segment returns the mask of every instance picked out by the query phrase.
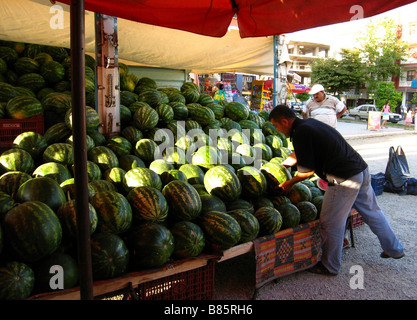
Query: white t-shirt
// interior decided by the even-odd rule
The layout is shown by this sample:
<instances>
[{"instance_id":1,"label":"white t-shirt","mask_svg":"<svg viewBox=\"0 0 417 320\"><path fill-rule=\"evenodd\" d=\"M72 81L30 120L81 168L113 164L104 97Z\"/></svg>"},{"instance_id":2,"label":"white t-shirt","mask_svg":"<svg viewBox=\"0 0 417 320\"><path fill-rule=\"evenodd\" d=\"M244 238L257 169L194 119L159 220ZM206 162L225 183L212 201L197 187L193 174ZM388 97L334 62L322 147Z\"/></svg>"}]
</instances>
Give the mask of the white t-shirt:
<instances>
[{"instance_id":1,"label":"white t-shirt","mask_svg":"<svg viewBox=\"0 0 417 320\"><path fill-rule=\"evenodd\" d=\"M325 99L321 102L317 102L311 97L303 107L303 112L310 114L311 117L323 122L324 122L333 127L337 127L337 119L336 114L342 111L346 106L337 98L332 96L326 95Z\"/></svg>"}]
</instances>

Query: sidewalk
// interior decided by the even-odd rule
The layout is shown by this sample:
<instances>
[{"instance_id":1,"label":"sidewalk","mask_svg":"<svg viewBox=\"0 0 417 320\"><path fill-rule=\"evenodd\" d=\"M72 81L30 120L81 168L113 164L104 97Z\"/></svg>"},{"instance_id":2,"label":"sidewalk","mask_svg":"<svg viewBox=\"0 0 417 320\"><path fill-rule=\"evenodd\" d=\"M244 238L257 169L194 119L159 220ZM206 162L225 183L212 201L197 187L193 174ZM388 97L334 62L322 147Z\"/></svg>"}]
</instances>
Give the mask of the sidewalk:
<instances>
[{"instance_id":1,"label":"sidewalk","mask_svg":"<svg viewBox=\"0 0 417 320\"><path fill-rule=\"evenodd\" d=\"M417 130L414 130L414 125L412 125L411 130L405 130L401 127L390 127L390 125L387 129L373 130L367 130L367 122L363 121L364 122L350 122L339 120L338 123L337 129L343 136L346 140L355 139L359 139L373 137L377 136L380 137L385 136L389 136L401 134L417 134Z\"/></svg>"}]
</instances>

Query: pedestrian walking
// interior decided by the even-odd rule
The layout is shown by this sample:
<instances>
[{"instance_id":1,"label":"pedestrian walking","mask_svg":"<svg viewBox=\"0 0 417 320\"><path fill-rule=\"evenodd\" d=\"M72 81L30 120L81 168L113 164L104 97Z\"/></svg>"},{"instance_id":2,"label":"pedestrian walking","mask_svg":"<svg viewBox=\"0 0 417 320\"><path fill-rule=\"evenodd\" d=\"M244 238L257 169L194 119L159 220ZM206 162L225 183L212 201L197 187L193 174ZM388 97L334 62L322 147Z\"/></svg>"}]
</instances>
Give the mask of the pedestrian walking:
<instances>
[{"instance_id":1,"label":"pedestrian walking","mask_svg":"<svg viewBox=\"0 0 417 320\"><path fill-rule=\"evenodd\" d=\"M367 164L359 154L350 145L337 130L326 124L315 119L299 119L292 110L283 105L279 105L270 112L269 119L276 128L290 138L293 144L294 152L286 159L281 164L286 167L297 165L297 175L279 185L284 192L289 192L294 184L302 181L316 174L328 183L328 187L325 193L320 216L320 229L322 248L321 261L309 270L318 274L337 275L341 267L344 233L345 235L346 221L353 207L357 210L379 240L383 251L380 256L384 258L400 258L404 256L404 249L394 233L382 210L378 205L374 191L371 185L371 176Z\"/></svg>"},{"instance_id":2,"label":"pedestrian walking","mask_svg":"<svg viewBox=\"0 0 417 320\"><path fill-rule=\"evenodd\" d=\"M387 122L389 119L390 107L388 99L382 109L383 112L382 117L383 122L382 123L381 127L384 128L388 128L387 126Z\"/></svg>"},{"instance_id":3,"label":"pedestrian walking","mask_svg":"<svg viewBox=\"0 0 417 320\"><path fill-rule=\"evenodd\" d=\"M411 130L411 124L413 119L414 113L411 107L408 107L408 109L406 115L404 129L405 131L407 128L408 125L408 129Z\"/></svg>"}]
</instances>

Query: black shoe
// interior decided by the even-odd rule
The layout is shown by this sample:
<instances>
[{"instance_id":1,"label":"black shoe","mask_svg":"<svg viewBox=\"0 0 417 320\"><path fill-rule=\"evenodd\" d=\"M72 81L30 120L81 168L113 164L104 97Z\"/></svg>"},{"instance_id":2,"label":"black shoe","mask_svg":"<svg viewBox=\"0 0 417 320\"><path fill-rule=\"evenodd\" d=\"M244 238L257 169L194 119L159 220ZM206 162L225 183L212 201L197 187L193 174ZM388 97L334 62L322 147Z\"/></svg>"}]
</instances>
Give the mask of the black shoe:
<instances>
[{"instance_id":1,"label":"black shoe","mask_svg":"<svg viewBox=\"0 0 417 320\"><path fill-rule=\"evenodd\" d=\"M338 274L336 273L332 273L320 262L318 262L318 263L309 269L308 270L309 272L317 274L332 276L336 276Z\"/></svg>"},{"instance_id":2,"label":"black shoe","mask_svg":"<svg viewBox=\"0 0 417 320\"><path fill-rule=\"evenodd\" d=\"M389 258L400 259L406 255L403 252L400 256L396 257L392 257L385 252L384 250L380 255L381 258Z\"/></svg>"}]
</instances>

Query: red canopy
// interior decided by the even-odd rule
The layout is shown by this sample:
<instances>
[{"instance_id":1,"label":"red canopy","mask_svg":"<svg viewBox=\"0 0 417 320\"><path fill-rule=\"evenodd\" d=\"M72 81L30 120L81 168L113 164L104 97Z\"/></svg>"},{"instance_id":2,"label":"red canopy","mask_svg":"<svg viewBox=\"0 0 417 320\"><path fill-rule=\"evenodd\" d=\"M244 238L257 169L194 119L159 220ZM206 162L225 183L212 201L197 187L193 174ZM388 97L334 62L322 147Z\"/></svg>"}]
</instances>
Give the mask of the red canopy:
<instances>
[{"instance_id":1,"label":"red canopy","mask_svg":"<svg viewBox=\"0 0 417 320\"><path fill-rule=\"evenodd\" d=\"M85 9L91 11L157 26L166 27L214 37L221 37L225 35L233 17L236 13L241 38L276 35L363 18L370 17L416 1L413 0L340 0L336 1L322 0L311 0L307 2L302 0L156 0L85 0ZM71 0L60 0L59 2L70 4Z\"/></svg>"}]
</instances>

